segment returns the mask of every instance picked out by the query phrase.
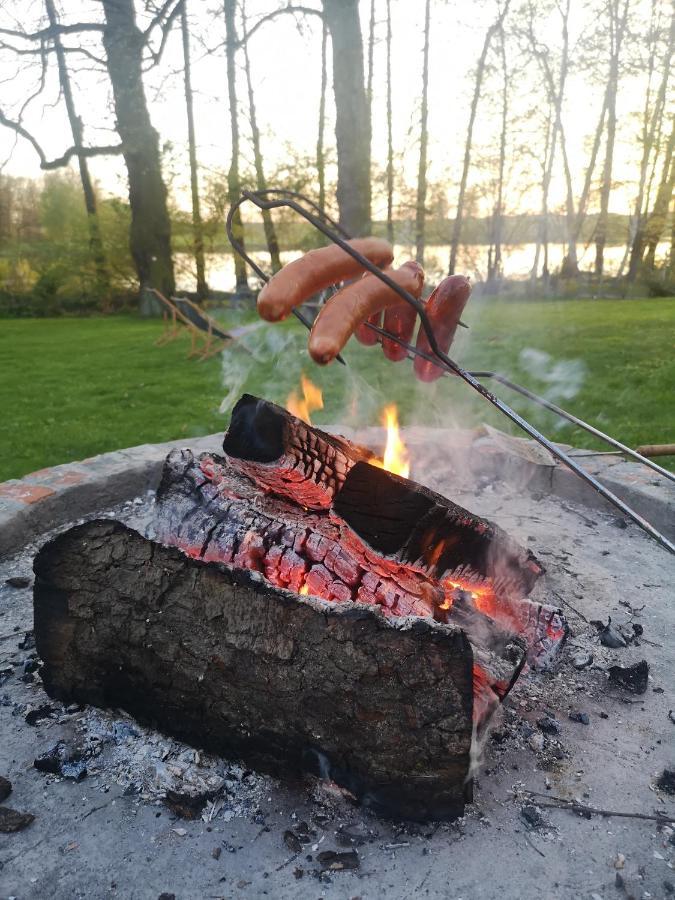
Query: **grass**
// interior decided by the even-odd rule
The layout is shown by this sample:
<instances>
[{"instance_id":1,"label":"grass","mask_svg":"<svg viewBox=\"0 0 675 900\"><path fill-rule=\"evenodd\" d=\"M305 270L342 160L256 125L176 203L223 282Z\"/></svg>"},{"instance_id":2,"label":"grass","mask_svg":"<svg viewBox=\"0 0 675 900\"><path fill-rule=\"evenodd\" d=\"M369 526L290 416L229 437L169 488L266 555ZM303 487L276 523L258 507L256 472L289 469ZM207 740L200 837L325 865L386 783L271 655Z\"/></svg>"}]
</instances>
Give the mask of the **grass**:
<instances>
[{"instance_id":1,"label":"grass","mask_svg":"<svg viewBox=\"0 0 675 900\"><path fill-rule=\"evenodd\" d=\"M20 476L34 470L121 447L206 434L226 428L228 409L244 389L282 403L305 371L324 389L325 409L313 416L317 425L339 422L351 424L376 423L384 401L397 400L404 423L468 426L484 421L510 431L507 421L458 380L445 378L427 386L413 380L408 363L389 364L377 349L351 345L345 353L349 366L313 367L304 349L305 335L296 320L261 328L248 339L255 358L237 349L203 363L186 359L189 342L184 338L159 349L153 344L162 327L158 322L121 318L6 320L0 323L0 400L3 412L0 428L0 480ZM464 317L470 326L452 352L470 368L499 370L629 444L675 442L675 299L660 300L475 303ZM556 440L602 450L604 446L572 426L560 427L558 419L495 384L494 391ZM224 412L218 412L222 399L227 396Z\"/></svg>"}]
</instances>

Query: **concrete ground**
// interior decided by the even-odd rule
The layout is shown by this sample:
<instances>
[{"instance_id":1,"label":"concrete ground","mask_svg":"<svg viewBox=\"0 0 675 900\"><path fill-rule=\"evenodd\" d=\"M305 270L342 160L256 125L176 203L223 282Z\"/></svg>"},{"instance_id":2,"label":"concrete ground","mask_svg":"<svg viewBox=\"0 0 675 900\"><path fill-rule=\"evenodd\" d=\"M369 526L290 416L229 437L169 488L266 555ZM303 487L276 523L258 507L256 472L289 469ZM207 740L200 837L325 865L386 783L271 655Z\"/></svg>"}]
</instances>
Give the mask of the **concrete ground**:
<instances>
[{"instance_id":1,"label":"concrete ground","mask_svg":"<svg viewBox=\"0 0 675 900\"><path fill-rule=\"evenodd\" d=\"M675 891L673 830L652 820L579 814L543 806L559 796L599 809L675 817L675 798L656 786L660 773L675 763L674 682L675 560L634 527L605 511L540 490L542 479L499 481L463 467L462 456L449 457L442 433L420 445L417 477L479 514L487 515L533 549L548 571L534 595L563 606L573 631L554 672L524 675L511 693L485 745L476 778L475 801L461 821L416 827L379 820L323 783L282 784L248 771L234 761L213 759L132 724L120 713L55 707L50 716L30 726L25 717L49 702L35 673L29 673L31 649L17 646L32 623L31 590L4 584L11 575L30 575L34 546L2 563L0 578L0 773L12 781L13 791L3 804L36 817L24 831L0 835L0 898L129 898L135 900L218 898L452 898L456 900L664 898ZM219 777L223 791L197 821L178 818L160 799L168 783ZM32 760L61 739L89 747L88 775L79 783L36 771ZM650 666L647 692L638 696L609 683L606 670L612 664L627 665L644 658ZM601 647L593 620L608 620L630 634L637 623L644 631L630 647ZM117 513L140 528L146 517L146 503L128 504ZM355 869L331 870L325 851L350 852ZM575 668L584 652L594 657L588 668ZM571 713L586 713L588 724L568 718Z\"/></svg>"}]
</instances>

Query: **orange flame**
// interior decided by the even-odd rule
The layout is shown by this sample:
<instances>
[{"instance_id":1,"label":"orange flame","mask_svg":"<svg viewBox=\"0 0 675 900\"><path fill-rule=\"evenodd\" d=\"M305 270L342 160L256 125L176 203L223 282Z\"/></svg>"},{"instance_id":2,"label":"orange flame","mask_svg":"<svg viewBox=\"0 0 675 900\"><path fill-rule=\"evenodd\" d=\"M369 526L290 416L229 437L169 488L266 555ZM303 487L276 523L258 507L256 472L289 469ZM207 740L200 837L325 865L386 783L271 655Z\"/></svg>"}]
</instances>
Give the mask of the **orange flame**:
<instances>
[{"instance_id":1,"label":"orange flame","mask_svg":"<svg viewBox=\"0 0 675 900\"><path fill-rule=\"evenodd\" d=\"M387 436L383 460L374 459L369 462L392 473L408 478L410 470L410 463L408 451L400 436L396 404L389 404L383 411L383 423L386 428Z\"/></svg>"},{"instance_id":2,"label":"orange flame","mask_svg":"<svg viewBox=\"0 0 675 900\"><path fill-rule=\"evenodd\" d=\"M323 398L321 389L315 385L302 373L301 377L302 397L294 390L289 395L286 402L286 409L292 414L303 420L308 424L311 424L310 414L315 410L323 408Z\"/></svg>"},{"instance_id":3,"label":"orange flame","mask_svg":"<svg viewBox=\"0 0 675 900\"><path fill-rule=\"evenodd\" d=\"M302 595L308 595L309 591L306 583L300 587L299 594Z\"/></svg>"}]
</instances>

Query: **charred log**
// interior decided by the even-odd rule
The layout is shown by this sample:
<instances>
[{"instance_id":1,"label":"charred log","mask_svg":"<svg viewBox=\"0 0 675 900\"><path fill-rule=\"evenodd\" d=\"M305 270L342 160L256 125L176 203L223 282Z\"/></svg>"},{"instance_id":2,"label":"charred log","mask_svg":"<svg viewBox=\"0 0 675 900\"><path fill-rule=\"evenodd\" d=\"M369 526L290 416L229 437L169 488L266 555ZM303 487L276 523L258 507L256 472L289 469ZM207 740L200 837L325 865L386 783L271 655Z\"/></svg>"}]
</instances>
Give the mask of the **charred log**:
<instances>
[{"instance_id":1,"label":"charred log","mask_svg":"<svg viewBox=\"0 0 675 900\"><path fill-rule=\"evenodd\" d=\"M394 620L365 605L329 603L274 587L256 574L190 558L177 549L164 547L115 522L97 521L75 527L44 546L35 560L35 635L47 693L62 700L121 707L142 720L209 751L238 755L264 771L325 773L381 813L418 819L449 817L462 813L468 775L472 728L472 649L462 629L425 619Z\"/></svg>"},{"instance_id":2,"label":"charred log","mask_svg":"<svg viewBox=\"0 0 675 900\"><path fill-rule=\"evenodd\" d=\"M234 407L229 428L224 438L223 449L232 466L250 478L263 490L287 497L308 508L325 509L330 506L335 495L340 489L350 468L358 461L372 459L374 455L372 451L308 425L280 407L245 393Z\"/></svg>"}]
</instances>

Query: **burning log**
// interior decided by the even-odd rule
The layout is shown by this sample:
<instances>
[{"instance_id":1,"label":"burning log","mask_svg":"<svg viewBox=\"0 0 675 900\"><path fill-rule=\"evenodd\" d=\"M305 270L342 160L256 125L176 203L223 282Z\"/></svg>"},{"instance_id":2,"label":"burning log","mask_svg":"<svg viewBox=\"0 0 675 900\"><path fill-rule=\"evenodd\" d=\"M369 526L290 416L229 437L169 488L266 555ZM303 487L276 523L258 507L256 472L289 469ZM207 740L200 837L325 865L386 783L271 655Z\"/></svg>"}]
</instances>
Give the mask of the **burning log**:
<instances>
[{"instance_id":1,"label":"burning log","mask_svg":"<svg viewBox=\"0 0 675 900\"><path fill-rule=\"evenodd\" d=\"M472 729L472 651L462 629L423 618L395 620L361 605L331 603L274 587L255 573L191 559L175 548L161 546L118 523L102 520L75 527L44 546L35 562L35 636L44 665L42 675L48 693L65 701L120 707L178 737L215 752L239 755L257 767L273 773L309 771L329 777L380 812L408 818L441 818L461 814L467 793Z\"/></svg>"},{"instance_id":2,"label":"burning log","mask_svg":"<svg viewBox=\"0 0 675 900\"><path fill-rule=\"evenodd\" d=\"M460 813L466 792L472 731L479 732L511 688L526 661L547 660L567 634L559 611L525 599L543 569L533 556L494 525L417 484L379 468L373 452L310 426L274 405L245 395L236 407L223 445L225 457L174 450L167 458L157 494L154 542L110 521L79 526L48 544L36 558L35 609L36 636L48 692L61 698L121 707L181 738L226 754L238 754L267 771L308 769L328 776L382 812L414 818L444 817Z\"/></svg>"}]
</instances>

